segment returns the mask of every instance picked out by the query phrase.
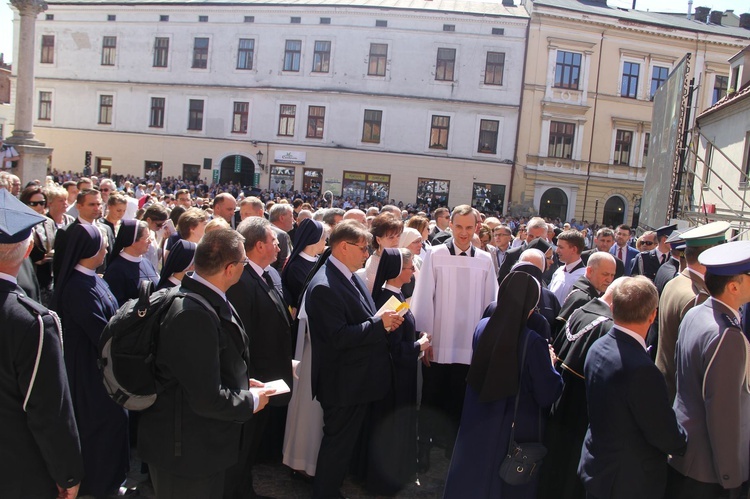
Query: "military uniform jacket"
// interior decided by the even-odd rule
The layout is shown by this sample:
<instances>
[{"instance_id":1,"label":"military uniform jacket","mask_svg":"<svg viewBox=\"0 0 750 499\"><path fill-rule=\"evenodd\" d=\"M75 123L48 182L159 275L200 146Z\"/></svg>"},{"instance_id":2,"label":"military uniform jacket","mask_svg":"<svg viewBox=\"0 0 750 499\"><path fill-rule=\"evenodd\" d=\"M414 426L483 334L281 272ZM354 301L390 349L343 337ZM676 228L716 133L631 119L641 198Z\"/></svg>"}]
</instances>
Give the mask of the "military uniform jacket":
<instances>
[{"instance_id":1,"label":"military uniform jacket","mask_svg":"<svg viewBox=\"0 0 750 499\"><path fill-rule=\"evenodd\" d=\"M659 302L658 329L659 338L656 356L656 365L665 377L667 385L670 401L674 401L676 390L675 365L675 346L677 341L680 324L688 311L694 307L704 302L710 296L702 277L696 273L690 272L687 268L666 285Z\"/></svg>"},{"instance_id":2,"label":"military uniform jacket","mask_svg":"<svg viewBox=\"0 0 750 499\"><path fill-rule=\"evenodd\" d=\"M653 282L661 264L656 249L654 249L649 251L640 253L634 257L631 263L630 274L632 276L643 275L648 278Z\"/></svg>"},{"instance_id":3,"label":"military uniform jacket","mask_svg":"<svg viewBox=\"0 0 750 499\"><path fill-rule=\"evenodd\" d=\"M671 458L670 464L683 475L705 483L716 483L727 489L738 487L747 480L750 468L750 391L748 384L748 345L733 311L719 301L712 298L687 312L680 326L676 349L677 394L674 404L675 414L688 433L688 445L684 456Z\"/></svg>"},{"instance_id":4,"label":"military uniform jacket","mask_svg":"<svg viewBox=\"0 0 750 499\"><path fill-rule=\"evenodd\" d=\"M83 464L80 452L79 437L73 411L63 357L60 330L56 319L43 307L24 296L20 288L9 281L0 278L0 392L0 480L3 485L2 496L12 498L55 497L57 493L55 484L68 488L78 484L83 476Z\"/></svg>"}]
</instances>

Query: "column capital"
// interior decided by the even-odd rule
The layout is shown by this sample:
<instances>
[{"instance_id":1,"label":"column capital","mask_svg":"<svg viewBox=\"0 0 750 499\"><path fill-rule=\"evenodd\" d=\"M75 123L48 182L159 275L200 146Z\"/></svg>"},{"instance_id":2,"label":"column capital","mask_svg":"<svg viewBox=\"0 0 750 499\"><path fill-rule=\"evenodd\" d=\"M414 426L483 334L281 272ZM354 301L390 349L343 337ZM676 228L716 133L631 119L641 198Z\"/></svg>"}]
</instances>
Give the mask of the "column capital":
<instances>
[{"instance_id":1,"label":"column capital","mask_svg":"<svg viewBox=\"0 0 750 499\"><path fill-rule=\"evenodd\" d=\"M10 4L18 10L21 16L29 15L36 17L40 13L47 10L48 6L44 0L10 0Z\"/></svg>"}]
</instances>

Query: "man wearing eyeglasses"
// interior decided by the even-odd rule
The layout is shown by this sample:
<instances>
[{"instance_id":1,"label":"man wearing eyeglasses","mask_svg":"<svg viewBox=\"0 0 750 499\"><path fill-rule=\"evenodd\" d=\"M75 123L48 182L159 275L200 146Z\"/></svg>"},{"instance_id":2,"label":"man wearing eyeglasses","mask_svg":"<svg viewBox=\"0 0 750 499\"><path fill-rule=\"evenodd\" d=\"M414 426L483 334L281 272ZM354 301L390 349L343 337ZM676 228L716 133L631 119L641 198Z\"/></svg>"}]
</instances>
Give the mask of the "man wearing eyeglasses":
<instances>
[{"instance_id":1,"label":"man wearing eyeglasses","mask_svg":"<svg viewBox=\"0 0 750 499\"><path fill-rule=\"evenodd\" d=\"M615 243L609 250L609 252L624 264L624 275L629 276L633 258L639 253L638 250L629 245L629 243L632 233L630 226L621 223L616 229L614 233Z\"/></svg>"},{"instance_id":2,"label":"man wearing eyeglasses","mask_svg":"<svg viewBox=\"0 0 750 499\"><path fill-rule=\"evenodd\" d=\"M632 261L630 271L630 276L640 275L644 275L653 282L660 266L668 262L670 258L671 248L667 240L668 238L677 227L677 224L664 226L651 233L646 232L643 236L644 245L653 249L639 253Z\"/></svg>"}]
</instances>

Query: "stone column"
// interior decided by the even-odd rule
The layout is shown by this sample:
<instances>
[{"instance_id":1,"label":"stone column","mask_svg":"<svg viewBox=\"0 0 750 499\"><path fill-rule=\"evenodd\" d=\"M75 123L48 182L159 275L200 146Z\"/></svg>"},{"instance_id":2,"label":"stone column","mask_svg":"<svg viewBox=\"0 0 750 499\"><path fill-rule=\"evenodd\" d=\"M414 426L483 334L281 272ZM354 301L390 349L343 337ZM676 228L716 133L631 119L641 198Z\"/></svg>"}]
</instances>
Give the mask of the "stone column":
<instances>
[{"instance_id":1,"label":"stone column","mask_svg":"<svg viewBox=\"0 0 750 499\"><path fill-rule=\"evenodd\" d=\"M14 61L16 72L15 128L10 136L5 142L17 149L21 157L18 167L13 169L12 173L20 177L23 185L32 180L38 179L43 182L47 171L47 160L53 151L41 142L34 140L34 134L32 130L33 118L34 88L34 64L36 52L35 22L38 14L47 9L47 3L43 0L10 0L11 5L18 10L20 16L19 43L16 61Z\"/></svg>"}]
</instances>

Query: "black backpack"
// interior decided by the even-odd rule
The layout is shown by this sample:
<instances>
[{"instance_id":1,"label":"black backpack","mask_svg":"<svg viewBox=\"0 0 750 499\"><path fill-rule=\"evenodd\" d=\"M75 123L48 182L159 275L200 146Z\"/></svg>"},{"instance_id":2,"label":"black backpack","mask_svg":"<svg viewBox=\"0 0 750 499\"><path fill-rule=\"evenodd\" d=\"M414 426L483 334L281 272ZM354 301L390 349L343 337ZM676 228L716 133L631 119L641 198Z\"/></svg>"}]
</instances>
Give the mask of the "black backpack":
<instances>
[{"instance_id":1,"label":"black backpack","mask_svg":"<svg viewBox=\"0 0 750 499\"><path fill-rule=\"evenodd\" d=\"M199 303L219 322L215 309L199 294L181 292L179 287L163 289L153 292L153 282L144 280L140 285L138 298L128 300L109 321L102 333L99 344L99 366L102 371L104 385L110 397L118 404L129 410L143 410L153 405L158 395L176 381L162 384L156 380L155 365L156 350L161 321L176 297L187 297Z\"/></svg>"}]
</instances>

